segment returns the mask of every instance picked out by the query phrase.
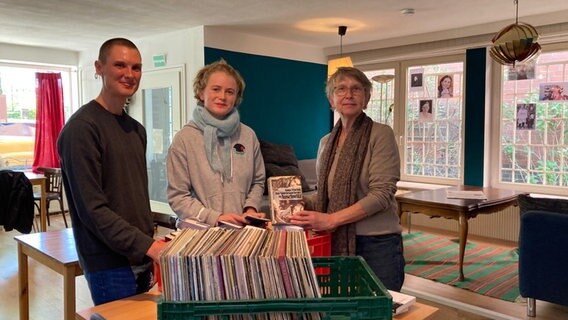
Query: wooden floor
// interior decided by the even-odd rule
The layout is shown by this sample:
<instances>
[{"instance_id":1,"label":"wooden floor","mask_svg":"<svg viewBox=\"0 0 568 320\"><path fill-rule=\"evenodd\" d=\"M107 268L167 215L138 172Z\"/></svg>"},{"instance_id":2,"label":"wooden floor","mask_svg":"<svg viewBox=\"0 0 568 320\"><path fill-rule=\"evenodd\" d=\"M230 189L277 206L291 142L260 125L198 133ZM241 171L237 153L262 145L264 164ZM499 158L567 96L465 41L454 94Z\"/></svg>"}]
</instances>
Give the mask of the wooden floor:
<instances>
[{"instance_id":1,"label":"wooden floor","mask_svg":"<svg viewBox=\"0 0 568 320\"><path fill-rule=\"evenodd\" d=\"M452 319L474 320L495 319L540 319L547 320L568 319L568 308L543 302L537 302L537 318L529 318L525 317L526 303L512 303L490 298L467 291L409 275L407 274L403 291L417 296L419 301L441 308L431 319L447 320ZM30 259L29 263L30 309L30 319L34 320L55 319L63 319L63 278L52 270ZM0 295L0 320L10 320L19 319L18 298L16 241L12 238L20 233L14 231L6 232L0 229ZM76 279L76 305L78 311L93 306L85 279L82 275ZM65 228L61 216L52 216L50 231ZM499 243L501 245L512 245L508 244Z\"/></svg>"},{"instance_id":2,"label":"wooden floor","mask_svg":"<svg viewBox=\"0 0 568 320\"><path fill-rule=\"evenodd\" d=\"M431 319L534 319L545 320L568 319L568 307L553 304L541 301L537 301L536 307L537 313L537 317L533 318L526 316L526 301L522 300L514 303L492 298L461 289L408 274L406 273L403 291L419 298L418 300L430 305L438 306L442 305L451 307L444 307ZM515 243L503 241L497 241L470 235L467 239L485 243L512 248L517 246ZM450 237L457 238L457 234L425 228L421 228L413 226L413 230L422 230L443 235Z\"/></svg>"}]
</instances>

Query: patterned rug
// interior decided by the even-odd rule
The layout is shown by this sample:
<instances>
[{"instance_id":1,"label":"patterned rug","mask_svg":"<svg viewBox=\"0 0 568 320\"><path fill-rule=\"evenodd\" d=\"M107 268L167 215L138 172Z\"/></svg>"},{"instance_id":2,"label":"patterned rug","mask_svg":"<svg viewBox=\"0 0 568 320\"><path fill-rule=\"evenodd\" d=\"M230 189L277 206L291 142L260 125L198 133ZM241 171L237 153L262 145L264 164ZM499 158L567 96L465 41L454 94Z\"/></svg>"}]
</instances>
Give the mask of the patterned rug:
<instances>
[{"instance_id":1,"label":"patterned rug","mask_svg":"<svg viewBox=\"0 0 568 320\"><path fill-rule=\"evenodd\" d=\"M466 246L463 269L465 280L459 281L458 263L459 247L459 240L418 231L409 234L403 234L404 244L404 253L406 261L406 273L450 285L484 295L512 302L516 301L519 296L518 267L518 249L486 245L469 240Z\"/></svg>"}]
</instances>

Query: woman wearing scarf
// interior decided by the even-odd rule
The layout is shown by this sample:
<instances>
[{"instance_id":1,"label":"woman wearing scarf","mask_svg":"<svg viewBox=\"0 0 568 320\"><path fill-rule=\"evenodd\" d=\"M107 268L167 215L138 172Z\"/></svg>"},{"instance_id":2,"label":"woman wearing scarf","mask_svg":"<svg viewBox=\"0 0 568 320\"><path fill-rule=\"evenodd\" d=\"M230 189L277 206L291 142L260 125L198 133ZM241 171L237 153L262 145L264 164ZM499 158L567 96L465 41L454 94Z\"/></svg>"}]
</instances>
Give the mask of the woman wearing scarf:
<instances>
[{"instance_id":1,"label":"woman wearing scarf","mask_svg":"<svg viewBox=\"0 0 568 320\"><path fill-rule=\"evenodd\" d=\"M206 66L199 71L194 80L193 86L198 105L193 113L193 120L189 121L175 136L168 152L167 165L168 188L167 193L170 206L181 220L196 220L214 226L221 221L242 225L247 224L246 215L264 217L263 213L258 213L264 189L265 169L258 139L251 128L241 123L237 106L241 103L245 85L244 81L238 72L224 61L220 60Z\"/></svg>"},{"instance_id":2,"label":"woman wearing scarf","mask_svg":"<svg viewBox=\"0 0 568 320\"><path fill-rule=\"evenodd\" d=\"M306 210L295 214L290 221L307 229L332 232L332 255L358 255L363 257L384 285L391 290L400 291L404 280L404 262L401 232L395 195L397 189L396 184L400 177L400 162L397 144L392 129L388 126L374 122L363 112L370 100L372 85L364 73L355 68L345 67L337 70L327 82L326 93L332 109L339 113L340 119L329 134L321 138L317 161L318 183L317 201L306 199Z\"/></svg>"}]
</instances>

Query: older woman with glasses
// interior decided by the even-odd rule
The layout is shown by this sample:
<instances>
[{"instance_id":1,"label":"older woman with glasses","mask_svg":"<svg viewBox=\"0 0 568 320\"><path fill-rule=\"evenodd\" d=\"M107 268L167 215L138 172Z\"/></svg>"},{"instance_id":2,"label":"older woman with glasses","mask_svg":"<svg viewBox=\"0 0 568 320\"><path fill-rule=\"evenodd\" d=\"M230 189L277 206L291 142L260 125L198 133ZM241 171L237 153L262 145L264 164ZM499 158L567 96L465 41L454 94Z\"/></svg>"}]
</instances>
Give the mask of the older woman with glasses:
<instances>
[{"instance_id":1,"label":"older woman with glasses","mask_svg":"<svg viewBox=\"0 0 568 320\"><path fill-rule=\"evenodd\" d=\"M318 178L318 191L315 197L306 199L306 210L295 214L291 219L292 223L311 230L332 232L332 255L358 255L363 257L384 285L391 290L400 291L404 280L404 262L402 239L395 194L397 189L396 184L400 177L400 160L397 146L393 131L389 126L374 122L363 112L370 100L372 85L364 73L354 67L339 68L329 79L326 88L327 96L333 110L339 113L340 119L329 134L323 137L320 142L317 164Z\"/></svg>"}]
</instances>

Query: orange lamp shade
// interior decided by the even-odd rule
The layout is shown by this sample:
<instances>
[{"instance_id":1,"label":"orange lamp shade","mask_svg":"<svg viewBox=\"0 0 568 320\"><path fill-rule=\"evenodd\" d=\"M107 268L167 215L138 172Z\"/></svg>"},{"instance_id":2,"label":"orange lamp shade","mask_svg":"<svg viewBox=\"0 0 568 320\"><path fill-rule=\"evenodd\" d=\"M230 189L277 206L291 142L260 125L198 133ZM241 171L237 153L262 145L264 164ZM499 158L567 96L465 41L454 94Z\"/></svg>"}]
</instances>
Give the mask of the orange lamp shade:
<instances>
[{"instance_id":1,"label":"orange lamp shade","mask_svg":"<svg viewBox=\"0 0 568 320\"><path fill-rule=\"evenodd\" d=\"M339 57L341 58L332 59L328 61L328 78L336 72L339 67L353 67L353 65L352 61L350 57Z\"/></svg>"}]
</instances>

